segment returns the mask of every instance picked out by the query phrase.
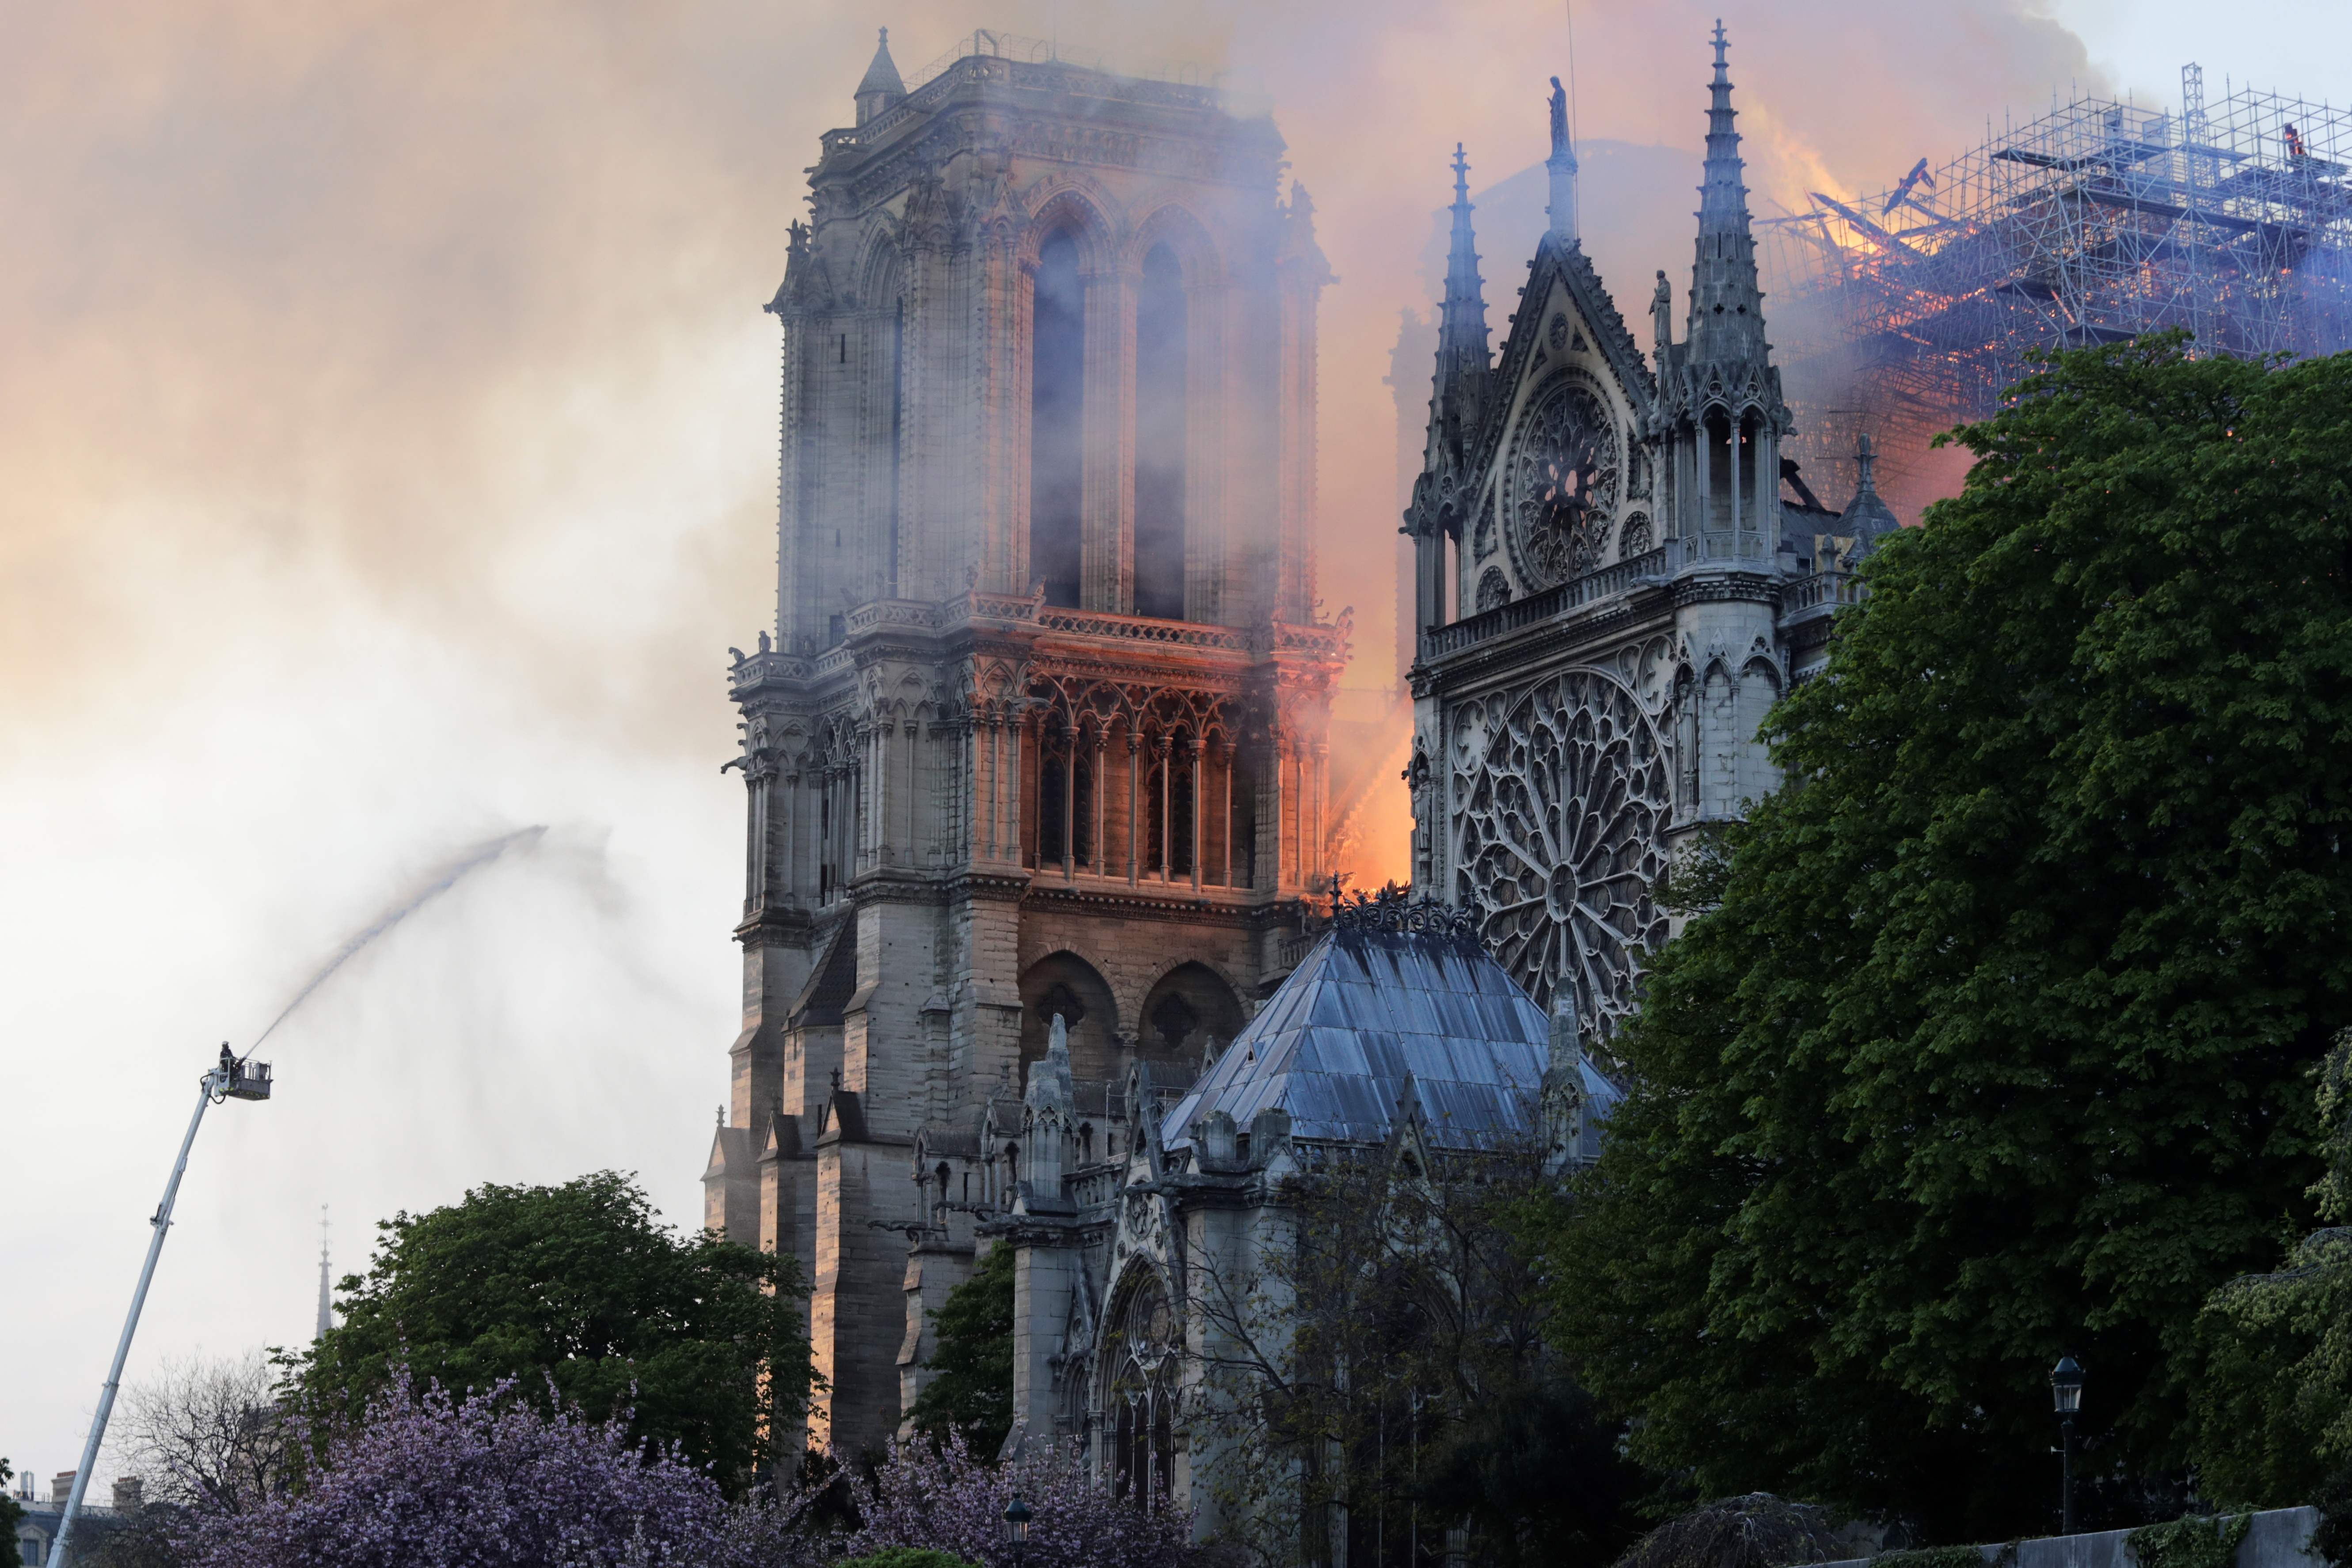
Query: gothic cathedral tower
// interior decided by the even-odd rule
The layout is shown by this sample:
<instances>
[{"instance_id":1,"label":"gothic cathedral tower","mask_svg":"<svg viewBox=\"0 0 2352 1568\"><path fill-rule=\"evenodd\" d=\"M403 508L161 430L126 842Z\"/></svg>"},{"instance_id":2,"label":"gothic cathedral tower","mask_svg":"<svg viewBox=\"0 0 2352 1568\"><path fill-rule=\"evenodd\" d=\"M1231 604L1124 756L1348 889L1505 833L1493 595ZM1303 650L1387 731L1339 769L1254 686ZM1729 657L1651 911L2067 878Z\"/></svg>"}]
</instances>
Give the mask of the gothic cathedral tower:
<instances>
[{"instance_id":1,"label":"gothic cathedral tower","mask_svg":"<svg viewBox=\"0 0 2352 1568\"><path fill-rule=\"evenodd\" d=\"M1347 627L1317 624L1313 542L1317 299L1329 279L1303 190L1281 196L1282 139L1206 88L1119 77L984 32L909 91L883 44L856 91L856 125L825 132L772 311L784 331L777 633L731 668L749 805L742 1030L733 1045L731 1105L705 1175L708 1224L803 1260L818 1369L827 1380L808 1436L851 1456L896 1430L924 1377L922 1311L970 1269L972 1210L1003 1200L1017 1153L990 1142L1060 1016L1079 1100L1109 1100L1139 1060L1161 1064L1145 1080L1181 1084L1297 959L1303 902L1328 871L1324 733Z\"/></svg>"},{"instance_id":2,"label":"gothic cathedral tower","mask_svg":"<svg viewBox=\"0 0 2352 1568\"><path fill-rule=\"evenodd\" d=\"M1766 332L1724 34L1717 26L1692 279L1681 342L1675 341L1671 288L1660 270L1651 302L1654 353L1647 365L1580 242L1575 161L1557 78L1552 86L1551 208L1497 359L1491 359L1466 176L1457 147L1453 235L1423 466L1403 527L1416 548L1415 747L1412 765L1415 886L1475 914L1486 944L1543 1005L1567 988L1585 1026L1606 1037L1637 1005L1642 957L1666 937L1670 919L1653 896L1675 847L1706 825L1735 818L1778 781L1758 725L1789 684L1823 664L1831 614L1857 593L1854 559L1895 521L1871 488L1865 450L1861 490L1843 515L1784 495L1780 443L1791 427Z\"/></svg>"}]
</instances>

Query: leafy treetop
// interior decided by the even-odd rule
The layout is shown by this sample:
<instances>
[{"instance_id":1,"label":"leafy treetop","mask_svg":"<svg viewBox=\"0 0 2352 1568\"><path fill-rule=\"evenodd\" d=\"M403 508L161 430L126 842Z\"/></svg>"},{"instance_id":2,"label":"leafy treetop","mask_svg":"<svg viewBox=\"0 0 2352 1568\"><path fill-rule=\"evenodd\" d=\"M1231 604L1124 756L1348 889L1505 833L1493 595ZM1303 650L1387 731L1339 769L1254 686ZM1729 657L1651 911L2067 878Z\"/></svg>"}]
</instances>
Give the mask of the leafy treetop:
<instances>
[{"instance_id":1,"label":"leafy treetop","mask_svg":"<svg viewBox=\"0 0 2352 1568\"><path fill-rule=\"evenodd\" d=\"M1870 597L1842 615L1826 673L1790 694L1767 726L1788 783L1727 834L1700 912L1652 962L1643 1010L1620 1039L1633 1085L1603 1153L1549 1242L1560 1342L1606 1405L1634 1416L1633 1451L1716 1495L1767 1488L1916 1519L1933 1539L1994 1539L2045 1527L2053 1488L2047 1369L2072 1350L2093 1370L2084 1414L2095 1471L2157 1475L2184 1459L2189 1352L2203 1296L2306 1226L2318 1164L2305 1074L2352 1005L2352 356L2279 366L2189 355L2178 337L2058 354L1993 418L1957 433L1977 458L1961 495L1881 544L1864 568Z\"/></svg>"},{"instance_id":2,"label":"leafy treetop","mask_svg":"<svg viewBox=\"0 0 2352 1568\"><path fill-rule=\"evenodd\" d=\"M805 1293L795 1262L705 1235L685 1238L656 1220L645 1194L629 1177L604 1171L555 1186L479 1186L455 1205L387 1220L367 1273L341 1280L343 1319L294 1364L295 1378L313 1410L351 1420L405 1373L462 1393L509 1380L546 1411L569 1403L595 1421L621 1415L636 1441L674 1444L732 1490L748 1484L757 1466L774 1460L772 1434L794 1432L814 1376L797 1299Z\"/></svg>"},{"instance_id":3,"label":"leafy treetop","mask_svg":"<svg viewBox=\"0 0 2352 1568\"><path fill-rule=\"evenodd\" d=\"M919 1394L912 1415L917 1428L937 1438L951 1429L961 1432L974 1453L992 1457L1000 1448L1012 1426L1015 1284L1015 1252L1009 1243L1000 1242L979 1262L971 1277L953 1289L933 1318L936 1349L927 1364L936 1374Z\"/></svg>"}]
</instances>

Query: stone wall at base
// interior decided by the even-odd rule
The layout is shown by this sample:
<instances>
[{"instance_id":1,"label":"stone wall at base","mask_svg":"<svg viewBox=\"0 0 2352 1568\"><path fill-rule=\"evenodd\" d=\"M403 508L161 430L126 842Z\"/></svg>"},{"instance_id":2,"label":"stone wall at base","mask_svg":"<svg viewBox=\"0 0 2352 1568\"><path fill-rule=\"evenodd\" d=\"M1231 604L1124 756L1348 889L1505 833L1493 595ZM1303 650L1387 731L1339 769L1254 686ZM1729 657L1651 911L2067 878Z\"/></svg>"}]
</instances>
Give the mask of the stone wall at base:
<instances>
[{"instance_id":1,"label":"stone wall at base","mask_svg":"<svg viewBox=\"0 0 2352 1568\"><path fill-rule=\"evenodd\" d=\"M2140 1568L2126 1544L2130 1531L2120 1530L2030 1539L2012 1543L1985 1544L1979 1547L1989 1564L1999 1562L2013 1544L2016 1552L2011 1568ZM2256 1512L2231 1568L2326 1568L2326 1562L2310 1548L2311 1534L2320 1521L2317 1509L2309 1506ZM1872 1559L1861 1558L1822 1565L1826 1568L1868 1568Z\"/></svg>"}]
</instances>

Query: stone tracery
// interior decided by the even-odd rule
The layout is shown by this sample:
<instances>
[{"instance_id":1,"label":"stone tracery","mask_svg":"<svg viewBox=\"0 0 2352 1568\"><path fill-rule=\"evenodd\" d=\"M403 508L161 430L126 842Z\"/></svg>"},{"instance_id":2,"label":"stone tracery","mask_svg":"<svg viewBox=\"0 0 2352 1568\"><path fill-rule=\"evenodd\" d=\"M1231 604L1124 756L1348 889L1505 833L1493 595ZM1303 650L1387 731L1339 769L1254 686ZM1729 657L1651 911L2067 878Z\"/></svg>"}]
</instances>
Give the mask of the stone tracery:
<instances>
[{"instance_id":1,"label":"stone tracery","mask_svg":"<svg viewBox=\"0 0 2352 1568\"><path fill-rule=\"evenodd\" d=\"M1539 393L1514 435L1509 468L1509 511L1506 533L1521 580L1546 588L1604 563L1621 484L1622 457L1618 431L1600 395L1582 378L1560 376Z\"/></svg>"},{"instance_id":2,"label":"stone tracery","mask_svg":"<svg viewBox=\"0 0 2352 1568\"><path fill-rule=\"evenodd\" d=\"M1652 721L1632 691L1596 670L1573 668L1486 703L1484 728L1465 729L1455 752L1457 900L1479 909L1486 944L1539 1003L1549 1006L1555 976L1572 980L1580 1014L1609 1032L1633 1009L1641 954L1664 940L1667 922L1652 892L1666 866L1661 831L1672 815L1671 769Z\"/></svg>"}]
</instances>

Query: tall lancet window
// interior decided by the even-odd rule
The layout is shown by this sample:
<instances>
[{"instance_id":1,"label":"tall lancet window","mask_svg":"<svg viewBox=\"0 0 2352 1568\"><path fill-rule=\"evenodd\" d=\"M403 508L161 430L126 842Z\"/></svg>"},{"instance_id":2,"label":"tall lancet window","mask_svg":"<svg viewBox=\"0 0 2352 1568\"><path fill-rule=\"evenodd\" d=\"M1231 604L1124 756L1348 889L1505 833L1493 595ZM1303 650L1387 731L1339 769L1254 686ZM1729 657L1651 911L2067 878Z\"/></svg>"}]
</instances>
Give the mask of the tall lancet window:
<instances>
[{"instance_id":1,"label":"tall lancet window","mask_svg":"<svg viewBox=\"0 0 2352 1568\"><path fill-rule=\"evenodd\" d=\"M1134 521L1134 610L1139 616L1181 619L1185 614L1185 493L1187 358L1187 309L1179 264L1168 247L1160 244L1147 254L1138 303L1136 363L1136 447Z\"/></svg>"},{"instance_id":2,"label":"tall lancet window","mask_svg":"<svg viewBox=\"0 0 2352 1568\"><path fill-rule=\"evenodd\" d=\"M884 575L887 595L898 596L903 474L906 320L904 298L898 300L893 315L891 346L889 502L888 559Z\"/></svg>"},{"instance_id":3,"label":"tall lancet window","mask_svg":"<svg viewBox=\"0 0 2352 1568\"><path fill-rule=\"evenodd\" d=\"M1032 374L1031 580L1043 581L1049 604L1076 607L1080 602L1084 484L1084 418L1085 299L1076 239L1066 231L1048 237L1041 247L1034 281Z\"/></svg>"}]
</instances>

